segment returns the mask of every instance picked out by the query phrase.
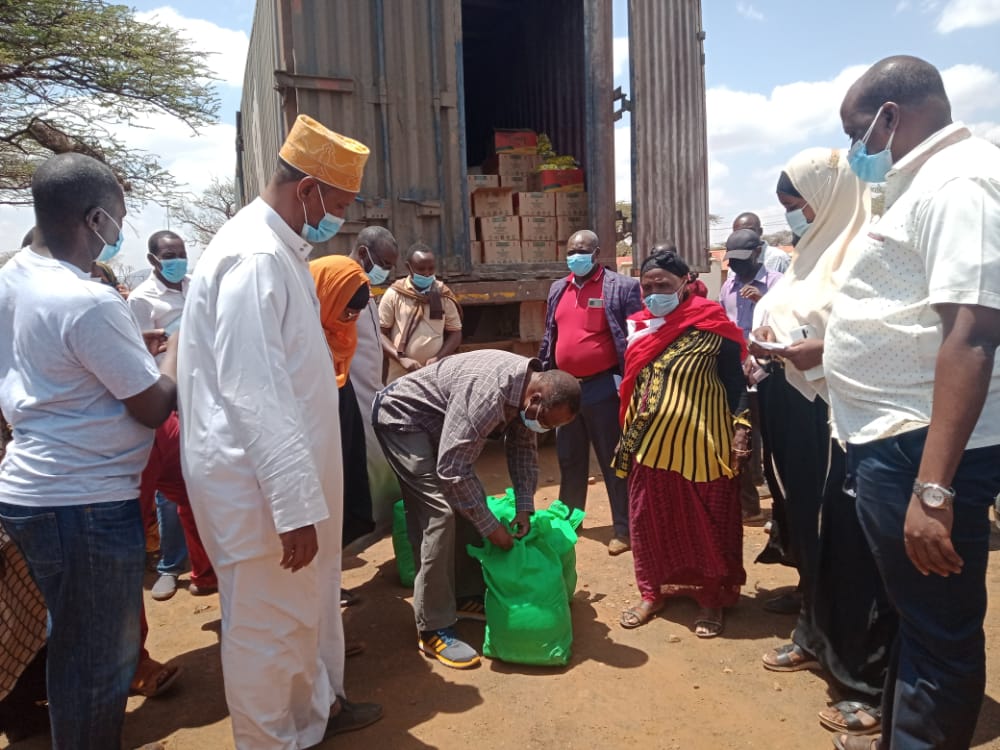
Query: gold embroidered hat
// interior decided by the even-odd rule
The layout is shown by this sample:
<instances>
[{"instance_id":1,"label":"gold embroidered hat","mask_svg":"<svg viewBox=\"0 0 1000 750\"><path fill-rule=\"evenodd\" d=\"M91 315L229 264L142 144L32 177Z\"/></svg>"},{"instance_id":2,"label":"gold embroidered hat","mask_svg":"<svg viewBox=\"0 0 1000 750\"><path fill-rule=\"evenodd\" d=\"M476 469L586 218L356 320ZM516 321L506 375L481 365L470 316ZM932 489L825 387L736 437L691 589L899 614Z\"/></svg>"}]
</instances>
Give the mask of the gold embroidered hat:
<instances>
[{"instance_id":1,"label":"gold embroidered hat","mask_svg":"<svg viewBox=\"0 0 1000 750\"><path fill-rule=\"evenodd\" d=\"M315 120L305 115L299 114L279 153L280 157L291 166L331 186L353 193L360 191L364 167L370 152L364 144L328 129Z\"/></svg>"}]
</instances>

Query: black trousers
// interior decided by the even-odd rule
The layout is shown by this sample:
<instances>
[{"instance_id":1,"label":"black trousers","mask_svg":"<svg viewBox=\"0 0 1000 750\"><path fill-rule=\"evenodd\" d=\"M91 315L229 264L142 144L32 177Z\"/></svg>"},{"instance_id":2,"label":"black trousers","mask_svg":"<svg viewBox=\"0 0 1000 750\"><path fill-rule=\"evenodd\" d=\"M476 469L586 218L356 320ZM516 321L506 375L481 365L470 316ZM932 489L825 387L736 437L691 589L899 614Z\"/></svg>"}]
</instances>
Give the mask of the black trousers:
<instances>
[{"instance_id":1,"label":"black trousers","mask_svg":"<svg viewBox=\"0 0 1000 750\"><path fill-rule=\"evenodd\" d=\"M350 379L339 390L339 416L341 431L342 453L344 484L344 508L342 542L344 546L375 529L372 513L372 503L367 471L367 453L364 426L360 409Z\"/></svg>"}]
</instances>

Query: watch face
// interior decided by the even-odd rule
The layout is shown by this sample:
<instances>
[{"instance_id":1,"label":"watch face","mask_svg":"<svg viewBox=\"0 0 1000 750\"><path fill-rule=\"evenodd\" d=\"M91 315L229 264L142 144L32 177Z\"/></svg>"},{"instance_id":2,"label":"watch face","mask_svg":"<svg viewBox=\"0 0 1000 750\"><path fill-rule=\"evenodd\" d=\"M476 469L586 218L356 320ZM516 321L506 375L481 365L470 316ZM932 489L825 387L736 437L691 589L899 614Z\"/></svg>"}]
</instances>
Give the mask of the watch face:
<instances>
[{"instance_id":1,"label":"watch face","mask_svg":"<svg viewBox=\"0 0 1000 750\"><path fill-rule=\"evenodd\" d=\"M943 506L946 502L947 496L942 490L936 487L925 487L922 492L921 497L921 501L929 507L936 508Z\"/></svg>"}]
</instances>

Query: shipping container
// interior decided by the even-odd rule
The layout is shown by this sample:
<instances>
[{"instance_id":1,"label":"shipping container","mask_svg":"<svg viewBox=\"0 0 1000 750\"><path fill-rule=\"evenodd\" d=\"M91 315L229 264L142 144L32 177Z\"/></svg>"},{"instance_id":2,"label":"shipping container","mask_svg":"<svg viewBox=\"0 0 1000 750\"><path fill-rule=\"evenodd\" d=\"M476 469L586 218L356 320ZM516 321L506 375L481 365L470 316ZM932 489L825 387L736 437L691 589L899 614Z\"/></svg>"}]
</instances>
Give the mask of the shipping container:
<instances>
[{"instance_id":1,"label":"shipping container","mask_svg":"<svg viewBox=\"0 0 1000 750\"><path fill-rule=\"evenodd\" d=\"M472 341L525 340L521 328L526 317L538 311L519 308L521 302L543 302L552 281L566 274L565 262L482 263L468 191L468 175L492 155L494 129L528 129L548 134L558 153L575 155L584 171L590 227L599 234L606 264L612 265L615 245L615 201L612 0L258 0L250 43L237 135L239 191L244 204L256 196L271 175L282 140L299 112L366 143L372 149L360 194L338 236L316 253L348 252L359 230L372 223L389 227L403 250L418 240L433 247L438 256L439 273L466 306L466 338ZM659 51L632 49L633 130L640 136L633 151L634 215L639 248L669 235L694 265L704 267L707 244L707 174L704 139L704 83L699 0L629 0L630 33L658 43ZM687 196L677 208L666 204L682 191ZM677 119L669 128L655 119L665 116ZM656 131L677 141L657 144Z\"/></svg>"}]
</instances>

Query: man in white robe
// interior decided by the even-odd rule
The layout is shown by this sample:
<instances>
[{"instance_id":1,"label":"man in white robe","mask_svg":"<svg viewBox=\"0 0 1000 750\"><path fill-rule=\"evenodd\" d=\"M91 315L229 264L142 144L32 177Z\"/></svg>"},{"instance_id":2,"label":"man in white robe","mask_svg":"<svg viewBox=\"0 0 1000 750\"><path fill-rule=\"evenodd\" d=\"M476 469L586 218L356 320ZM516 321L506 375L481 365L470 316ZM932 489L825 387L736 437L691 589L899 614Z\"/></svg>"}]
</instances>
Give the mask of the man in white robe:
<instances>
[{"instance_id":1,"label":"man in white robe","mask_svg":"<svg viewBox=\"0 0 1000 750\"><path fill-rule=\"evenodd\" d=\"M278 167L261 195L224 225L201 257L188 291L178 357L183 466L192 506L205 546L218 576L222 610L222 664L236 747L240 750L296 750L317 744L333 734L367 725L381 717L380 706L348 703L343 695L344 639L340 610L342 495L337 383L318 314L319 306L307 261L313 243L332 238L359 189L368 148L300 115L281 150Z\"/></svg>"}]
</instances>

